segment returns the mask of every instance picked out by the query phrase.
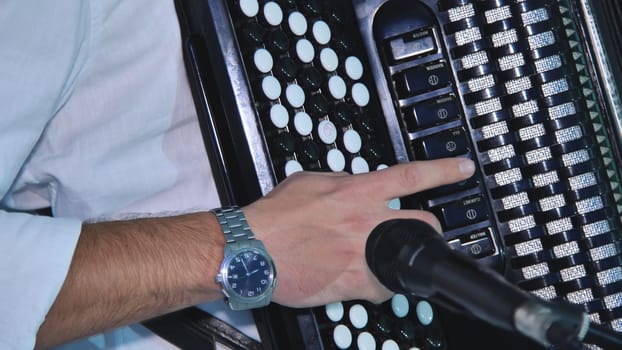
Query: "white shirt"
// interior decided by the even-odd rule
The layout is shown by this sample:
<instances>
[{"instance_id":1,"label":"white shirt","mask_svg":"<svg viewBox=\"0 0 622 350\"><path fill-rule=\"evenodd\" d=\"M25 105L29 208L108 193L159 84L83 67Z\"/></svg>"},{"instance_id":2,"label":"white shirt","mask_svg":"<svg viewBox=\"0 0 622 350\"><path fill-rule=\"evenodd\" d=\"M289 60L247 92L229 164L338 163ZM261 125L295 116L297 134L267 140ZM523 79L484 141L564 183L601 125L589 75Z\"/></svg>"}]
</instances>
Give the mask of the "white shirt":
<instances>
[{"instance_id":1,"label":"white shirt","mask_svg":"<svg viewBox=\"0 0 622 350\"><path fill-rule=\"evenodd\" d=\"M71 0L55 1L11 0L0 3L0 106L0 199L0 344L0 348L23 349L33 348L36 333L64 280L79 234L81 221L103 220L209 209L219 206L219 202L199 128L183 65L179 28L173 2L168 0ZM87 342L70 345L73 349L108 348L139 349L171 348L169 344L155 337L143 328L136 326L92 338ZM51 206L55 218L39 217L20 212ZM241 327L252 323L246 314Z\"/></svg>"}]
</instances>

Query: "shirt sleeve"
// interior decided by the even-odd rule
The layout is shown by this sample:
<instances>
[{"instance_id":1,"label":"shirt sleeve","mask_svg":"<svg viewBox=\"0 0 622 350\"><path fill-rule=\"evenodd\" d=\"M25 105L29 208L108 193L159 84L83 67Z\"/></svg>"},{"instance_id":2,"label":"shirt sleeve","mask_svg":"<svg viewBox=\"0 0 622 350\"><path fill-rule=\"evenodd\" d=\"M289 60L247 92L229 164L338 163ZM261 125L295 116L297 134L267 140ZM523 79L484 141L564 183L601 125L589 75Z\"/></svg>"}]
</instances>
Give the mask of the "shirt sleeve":
<instances>
[{"instance_id":1,"label":"shirt sleeve","mask_svg":"<svg viewBox=\"0 0 622 350\"><path fill-rule=\"evenodd\" d=\"M74 82L86 60L90 43L93 17L89 1L74 0L60 1L10 0L0 2L0 81L0 290L0 349L26 349L34 347L37 332L65 279L81 229L79 220L42 217L10 211L10 188L43 133L48 123L70 95Z\"/></svg>"}]
</instances>

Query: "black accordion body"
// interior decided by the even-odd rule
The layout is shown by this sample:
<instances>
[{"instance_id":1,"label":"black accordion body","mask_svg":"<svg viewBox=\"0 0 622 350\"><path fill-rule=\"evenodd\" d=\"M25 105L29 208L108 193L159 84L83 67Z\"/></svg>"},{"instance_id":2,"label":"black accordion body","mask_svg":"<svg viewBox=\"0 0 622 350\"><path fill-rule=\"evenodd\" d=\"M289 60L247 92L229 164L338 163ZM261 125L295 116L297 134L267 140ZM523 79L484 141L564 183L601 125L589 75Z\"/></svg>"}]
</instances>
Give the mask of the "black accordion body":
<instances>
[{"instance_id":1,"label":"black accordion body","mask_svg":"<svg viewBox=\"0 0 622 350\"><path fill-rule=\"evenodd\" d=\"M592 320L622 332L622 192L620 185L622 50L622 6L618 1L578 0L202 0L177 0L187 67L208 150L223 204L244 205L268 193L278 183L297 170L367 172L408 161L458 156L469 157L477 163L476 175L469 180L393 201L395 208L421 208L437 214L450 245L496 270L518 286L542 298L581 304ZM410 295L398 295L382 306L354 300L310 309L294 310L274 305L255 313L263 344L268 349L440 349L489 348L488 343L509 349L522 343L433 302Z\"/></svg>"}]
</instances>

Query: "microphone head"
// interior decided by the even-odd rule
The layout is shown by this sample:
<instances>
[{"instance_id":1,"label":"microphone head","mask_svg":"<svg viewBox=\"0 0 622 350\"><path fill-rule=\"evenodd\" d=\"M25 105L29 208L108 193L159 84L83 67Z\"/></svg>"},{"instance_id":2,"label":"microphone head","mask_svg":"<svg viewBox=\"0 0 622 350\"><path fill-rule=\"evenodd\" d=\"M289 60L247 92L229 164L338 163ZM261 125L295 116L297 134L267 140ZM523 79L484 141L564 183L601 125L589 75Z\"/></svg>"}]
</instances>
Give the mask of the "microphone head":
<instances>
[{"instance_id":1,"label":"microphone head","mask_svg":"<svg viewBox=\"0 0 622 350\"><path fill-rule=\"evenodd\" d=\"M392 220L384 221L373 229L367 240L366 247L366 258L368 266L372 272L385 287L396 293L404 293L405 290L400 281L399 274L402 265L406 263L401 261L400 256L401 251L405 248L411 251L425 245L430 239L437 240L442 238L432 226L420 220L414 219L394 219Z\"/></svg>"}]
</instances>

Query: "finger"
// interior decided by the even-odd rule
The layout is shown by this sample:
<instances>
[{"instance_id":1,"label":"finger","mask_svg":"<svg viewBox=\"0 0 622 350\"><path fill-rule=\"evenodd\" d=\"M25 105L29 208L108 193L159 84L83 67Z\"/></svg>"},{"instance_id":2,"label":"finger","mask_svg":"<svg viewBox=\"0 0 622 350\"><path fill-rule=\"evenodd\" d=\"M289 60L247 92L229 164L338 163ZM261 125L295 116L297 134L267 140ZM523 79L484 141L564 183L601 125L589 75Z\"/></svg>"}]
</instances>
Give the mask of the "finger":
<instances>
[{"instance_id":1,"label":"finger","mask_svg":"<svg viewBox=\"0 0 622 350\"><path fill-rule=\"evenodd\" d=\"M446 158L437 160L423 161L417 161L409 163L396 165L382 170L364 174L355 175L351 177L352 185L363 189L366 195L385 200L403 196L444 185L454 183L468 178L473 175L475 168L473 161L466 158Z\"/></svg>"},{"instance_id":2,"label":"finger","mask_svg":"<svg viewBox=\"0 0 622 350\"><path fill-rule=\"evenodd\" d=\"M396 219L416 219L424 222L432 226L440 235L442 232L442 227L440 222L436 216L432 213L428 211L410 209L412 210L390 210L387 220Z\"/></svg>"}]
</instances>

